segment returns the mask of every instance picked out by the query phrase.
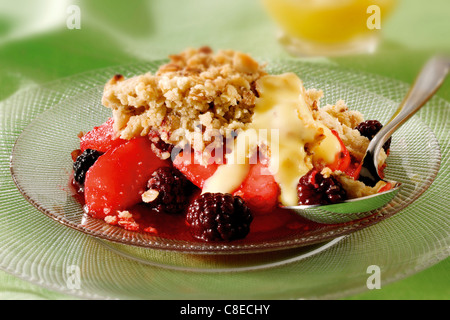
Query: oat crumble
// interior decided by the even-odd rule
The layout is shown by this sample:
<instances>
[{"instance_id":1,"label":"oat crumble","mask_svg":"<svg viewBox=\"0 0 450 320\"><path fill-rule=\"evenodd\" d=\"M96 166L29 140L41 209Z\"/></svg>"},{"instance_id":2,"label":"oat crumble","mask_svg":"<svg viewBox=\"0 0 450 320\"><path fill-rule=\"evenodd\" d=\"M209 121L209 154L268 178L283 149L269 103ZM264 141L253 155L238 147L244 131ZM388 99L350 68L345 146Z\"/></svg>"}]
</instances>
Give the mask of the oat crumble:
<instances>
[{"instance_id":1,"label":"oat crumble","mask_svg":"<svg viewBox=\"0 0 450 320\"><path fill-rule=\"evenodd\" d=\"M209 143L212 135L208 135L208 130L213 131L217 130L224 136L231 130L244 129L246 124L250 122L257 93L255 87L255 82L266 73L263 66L246 54L230 50L222 50L215 53L208 47L197 49L188 49L177 55L172 55L168 64L161 66L155 74L148 73L128 79L118 75L112 78L105 86L102 102L105 106L112 109L115 130L122 139L129 139L141 135L147 135L152 128L157 128L163 141L182 147L186 144L191 144L195 150L202 150L204 146L203 142ZM199 133L203 135L199 143L194 143L194 136Z\"/></svg>"}]
</instances>

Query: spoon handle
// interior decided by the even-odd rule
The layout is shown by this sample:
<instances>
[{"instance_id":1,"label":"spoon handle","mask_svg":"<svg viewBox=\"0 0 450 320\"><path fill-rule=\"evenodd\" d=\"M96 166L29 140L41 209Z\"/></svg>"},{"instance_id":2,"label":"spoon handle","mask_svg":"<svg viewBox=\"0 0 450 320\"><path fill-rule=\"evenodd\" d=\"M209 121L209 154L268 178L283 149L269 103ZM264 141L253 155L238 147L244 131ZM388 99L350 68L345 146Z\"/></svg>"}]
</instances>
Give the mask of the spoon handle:
<instances>
[{"instance_id":1,"label":"spoon handle","mask_svg":"<svg viewBox=\"0 0 450 320\"><path fill-rule=\"evenodd\" d=\"M429 60L423 68L406 96L395 113L389 121L374 137L368 147L367 151L374 155L379 154L381 148L393 133L422 107L437 91L445 79L450 69L450 57L440 56L435 56ZM374 159L375 163L378 159Z\"/></svg>"}]
</instances>

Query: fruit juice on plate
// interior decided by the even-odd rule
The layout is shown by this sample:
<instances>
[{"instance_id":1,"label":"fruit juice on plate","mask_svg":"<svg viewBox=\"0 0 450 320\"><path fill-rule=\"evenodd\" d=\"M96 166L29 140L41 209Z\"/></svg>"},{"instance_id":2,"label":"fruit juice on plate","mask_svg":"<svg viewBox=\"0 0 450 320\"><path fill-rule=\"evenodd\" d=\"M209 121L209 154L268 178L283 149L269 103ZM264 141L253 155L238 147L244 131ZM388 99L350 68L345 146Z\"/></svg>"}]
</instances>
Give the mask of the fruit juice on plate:
<instances>
[{"instance_id":1,"label":"fruit juice on plate","mask_svg":"<svg viewBox=\"0 0 450 320\"><path fill-rule=\"evenodd\" d=\"M282 30L282 36L280 40L290 51L299 54L308 55L319 54L332 55L338 53L374 51L382 21L392 10L397 1L393 0L269 0L263 0L266 9ZM378 28L371 27L378 22Z\"/></svg>"}]
</instances>

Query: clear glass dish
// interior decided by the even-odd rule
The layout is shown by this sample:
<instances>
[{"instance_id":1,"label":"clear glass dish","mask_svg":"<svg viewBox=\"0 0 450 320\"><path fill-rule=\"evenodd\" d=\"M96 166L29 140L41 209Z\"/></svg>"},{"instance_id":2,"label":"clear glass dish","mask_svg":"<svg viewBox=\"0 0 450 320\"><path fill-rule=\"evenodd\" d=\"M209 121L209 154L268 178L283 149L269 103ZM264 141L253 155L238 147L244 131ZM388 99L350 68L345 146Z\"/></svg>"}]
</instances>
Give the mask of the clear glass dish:
<instances>
[{"instance_id":1,"label":"clear glass dish","mask_svg":"<svg viewBox=\"0 0 450 320\"><path fill-rule=\"evenodd\" d=\"M222 248L208 253L209 248L201 248L185 253L179 248L168 250L105 240L55 221L29 203L18 190L11 176L10 163L13 147L21 133L34 127L34 120L43 121L41 114L51 109L60 114L64 105L85 93L91 95L93 106L98 105L103 85L114 73L121 73L128 77L149 70L154 70L162 61L96 70L46 84L21 90L0 104L0 244L0 269L29 282L57 292L88 299L336 299L367 290L368 266L380 266L382 286L409 276L435 264L449 256L449 198L445 196L449 191L449 131L448 124L450 103L436 96L413 118L415 124L404 128L409 135L400 131L394 135L393 145L399 153L411 150L407 158L390 158L400 170L388 172L402 180L409 179L413 181L397 201L402 208L378 212L356 224L329 226L322 235L316 235L317 244L307 244L301 237L292 242L278 240L280 245L296 247L285 250L273 250L269 247L257 248ZM295 61L270 61L272 72L296 71L309 87L324 88L326 102L333 103L338 98L346 99L350 107L363 111L368 117L380 115L379 121L385 121L407 92L409 85L383 77L341 69L330 65ZM62 151L71 149L76 140L72 135L99 123L98 109L94 114L89 115L89 123L77 124L76 131L66 133L70 140L46 148ZM16 176L21 182L35 166L27 161L47 161L50 157L36 147L31 147L36 154L22 158L21 165L27 169L22 176ZM49 175L45 184L41 202L49 201L47 185L56 180ZM69 169L71 160L69 154L58 160L61 167ZM424 132L433 137L428 141L417 132ZM75 271L79 271L79 282L73 282ZM65 119L78 122L76 114ZM66 186L65 176L61 174L61 185ZM51 135L49 126L41 136ZM386 113L379 113L375 107L385 108ZM74 217L80 215L78 209L73 211ZM31 189L39 193L39 185ZM59 123L60 131L67 124Z\"/></svg>"}]
</instances>

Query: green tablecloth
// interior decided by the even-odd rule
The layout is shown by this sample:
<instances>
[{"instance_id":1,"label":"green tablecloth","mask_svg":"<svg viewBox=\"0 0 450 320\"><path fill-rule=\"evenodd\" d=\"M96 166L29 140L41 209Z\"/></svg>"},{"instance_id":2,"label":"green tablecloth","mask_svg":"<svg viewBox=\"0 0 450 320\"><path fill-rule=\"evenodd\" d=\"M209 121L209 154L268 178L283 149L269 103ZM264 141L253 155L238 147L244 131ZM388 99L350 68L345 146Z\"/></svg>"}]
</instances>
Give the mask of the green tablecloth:
<instances>
[{"instance_id":1,"label":"green tablecloth","mask_svg":"<svg viewBox=\"0 0 450 320\"><path fill-rule=\"evenodd\" d=\"M190 46L210 45L214 48L230 48L243 51L262 58L279 58L288 56L278 44L275 37L276 27L262 9L258 0L152 0L148 1L94 0L19 0L0 3L0 101L4 100L21 88L34 84L39 84L94 69L152 59L161 58ZM429 56L437 52L450 52L450 41L448 37L450 29L450 2L446 0L403 0L391 19L382 22L383 40L377 52L373 55L334 58L327 60L343 67L379 74L411 83L422 64ZM417 274L397 282L387 285L380 290L373 290L347 298L349 299L450 299L449 258L434 266ZM69 299L70 297L39 287L0 271L0 299ZM70 30L66 27L67 9L73 3L81 8L81 29ZM443 99L450 100L450 81L447 81L438 93Z\"/></svg>"}]
</instances>

